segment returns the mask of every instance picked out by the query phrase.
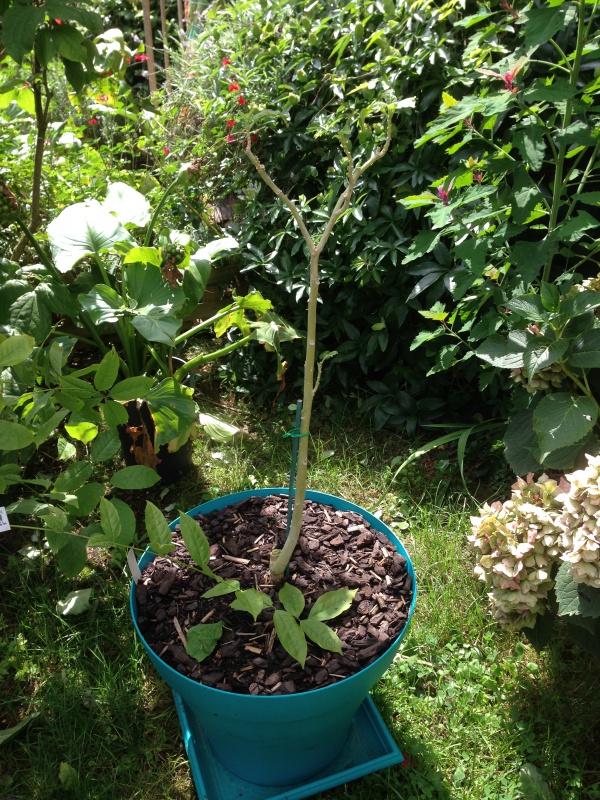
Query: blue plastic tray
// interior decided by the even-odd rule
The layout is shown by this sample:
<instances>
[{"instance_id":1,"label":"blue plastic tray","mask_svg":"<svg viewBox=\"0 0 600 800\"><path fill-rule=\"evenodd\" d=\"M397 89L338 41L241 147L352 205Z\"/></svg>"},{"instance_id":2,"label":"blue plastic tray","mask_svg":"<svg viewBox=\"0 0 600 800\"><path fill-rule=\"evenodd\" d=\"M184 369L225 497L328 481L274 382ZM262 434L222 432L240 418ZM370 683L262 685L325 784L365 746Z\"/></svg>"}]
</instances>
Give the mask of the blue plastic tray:
<instances>
[{"instance_id":1,"label":"blue plastic tray","mask_svg":"<svg viewBox=\"0 0 600 800\"><path fill-rule=\"evenodd\" d=\"M173 693L192 774L199 800L300 800L379 770L402 762L404 757L389 733L370 695L362 704L353 721L347 743L342 753L324 772L308 783L277 787L260 785L248 782L234 775L215 758L205 737L200 724L189 711L181 697Z\"/></svg>"}]
</instances>

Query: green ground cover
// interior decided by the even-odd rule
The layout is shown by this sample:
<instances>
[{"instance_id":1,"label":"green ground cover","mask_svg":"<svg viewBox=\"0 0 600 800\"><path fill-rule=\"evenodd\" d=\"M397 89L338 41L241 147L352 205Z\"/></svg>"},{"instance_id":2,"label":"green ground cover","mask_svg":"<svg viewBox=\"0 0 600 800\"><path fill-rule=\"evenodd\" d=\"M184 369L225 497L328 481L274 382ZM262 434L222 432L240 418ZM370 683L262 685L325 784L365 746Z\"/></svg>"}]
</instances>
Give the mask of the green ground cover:
<instances>
[{"instance_id":1,"label":"green ground cover","mask_svg":"<svg viewBox=\"0 0 600 800\"><path fill-rule=\"evenodd\" d=\"M341 495L381 514L400 534L413 559L419 580L418 608L399 658L373 693L391 731L407 758L406 763L322 794L322 800L373 800L383 798L529 799L579 800L600 797L600 774L597 761L600 709L598 668L591 657L559 638L541 655L514 634L499 630L489 615L485 594L472 576L474 558L465 544L473 501L437 478L432 464L416 463L402 484L392 483L391 459L405 447L398 436L364 430L359 418L328 416L324 412L315 431L312 488ZM91 564L78 579L67 580L57 572L53 558L27 557L17 551L33 544L27 532L0 540L3 581L3 613L0 632L1 728L15 724L24 711L39 714L9 742L1 744L0 787L3 795L34 800L60 798L128 800L184 800L195 796L172 700L134 638L127 607L127 580L115 562ZM266 485L285 485L289 459L289 440L280 439L290 420L251 422L240 413L237 422L247 429L240 442L227 445L198 442L193 473L159 500L156 488L142 493L163 505L192 507L210 495ZM74 588L94 588L91 611L77 618L57 615L54 604ZM532 778L523 783L523 767Z\"/></svg>"}]
</instances>

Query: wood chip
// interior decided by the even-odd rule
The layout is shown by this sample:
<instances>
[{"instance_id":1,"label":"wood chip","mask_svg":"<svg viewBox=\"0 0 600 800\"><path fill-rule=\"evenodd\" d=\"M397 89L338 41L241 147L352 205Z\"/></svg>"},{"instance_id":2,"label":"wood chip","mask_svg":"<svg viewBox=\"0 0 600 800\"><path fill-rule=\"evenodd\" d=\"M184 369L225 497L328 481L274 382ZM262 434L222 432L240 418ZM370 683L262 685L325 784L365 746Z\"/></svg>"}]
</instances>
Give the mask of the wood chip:
<instances>
[{"instance_id":1,"label":"wood chip","mask_svg":"<svg viewBox=\"0 0 600 800\"><path fill-rule=\"evenodd\" d=\"M187 648L187 640L184 634L178 619L175 615L173 619L174 628L176 628L178 635L184 646Z\"/></svg>"},{"instance_id":2,"label":"wood chip","mask_svg":"<svg viewBox=\"0 0 600 800\"><path fill-rule=\"evenodd\" d=\"M251 563L249 559L247 559L226 555L222 555L223 560L233 563L241 565L247 565Z\"/></svg>"}]
</instances>

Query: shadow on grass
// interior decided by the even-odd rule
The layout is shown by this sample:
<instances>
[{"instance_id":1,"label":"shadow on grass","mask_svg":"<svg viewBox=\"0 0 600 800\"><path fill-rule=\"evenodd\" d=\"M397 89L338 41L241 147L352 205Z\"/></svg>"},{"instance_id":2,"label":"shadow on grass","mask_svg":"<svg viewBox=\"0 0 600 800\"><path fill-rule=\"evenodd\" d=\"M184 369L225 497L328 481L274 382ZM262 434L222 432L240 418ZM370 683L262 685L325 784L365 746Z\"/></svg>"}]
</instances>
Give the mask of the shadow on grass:
<instances>
[{"instance_id":1,"label":"shadow on grass","mask_svg":"<svg viewBox=\"0 0 600 800\"><path fill-rule=\"evenodd\" d=\"M568 798L595 800L600 797L600 661L572 644L568 639L562 637L552 642L540 659L541 670L523 685L513 705L514 724L522 731L520 746L524 762L533 763L553 790L557 800Z\"/></svg>"}]
</instances>

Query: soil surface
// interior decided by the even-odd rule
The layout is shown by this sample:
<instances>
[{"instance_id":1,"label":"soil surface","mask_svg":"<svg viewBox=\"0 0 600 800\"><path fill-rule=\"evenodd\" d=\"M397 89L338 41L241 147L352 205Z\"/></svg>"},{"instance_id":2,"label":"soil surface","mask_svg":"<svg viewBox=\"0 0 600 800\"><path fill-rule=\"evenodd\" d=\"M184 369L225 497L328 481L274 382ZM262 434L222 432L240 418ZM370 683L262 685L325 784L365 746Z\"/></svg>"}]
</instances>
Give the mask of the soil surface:
<instances>
[{"instance_id":1,"label":"soil surface","mask_svg":"<svg viewBox=\"0 0 600 800\"><path fill-rule=\"evenodd\" d=\"M303 592L306 602L303 619L321 593L343 587L358 589L352 605L344 614L328 622L341 639L343 655L327 652L309 641L305 670L282 648L274 632L272 608L262 612L255 624L250 614L229 608L234 595L207 599L200 597L215 581L197 572L158 556L145 570L136 588L139 627L149 645L166 663L181 673L208 686L245 694L288 694L326 686L362 670L388 649L406 624L412 596L412 581L406 570L406 561L383 534L372 529L362 516L306 500L301 540L290 564L290 582ZM269 578L269 552L282 544L286 531L287 498L281 496L253 498L197 518L211 545L210 568L224 579L238 579L243 589L251 587L268 592L276 608L282 608ZM185 653L186 632L191 626L222 620L225 632L212 655L200 663ZM192 561L180 537L174 536L178 549L170 556L189 565Z\"/></svg>"}]
</instances>

